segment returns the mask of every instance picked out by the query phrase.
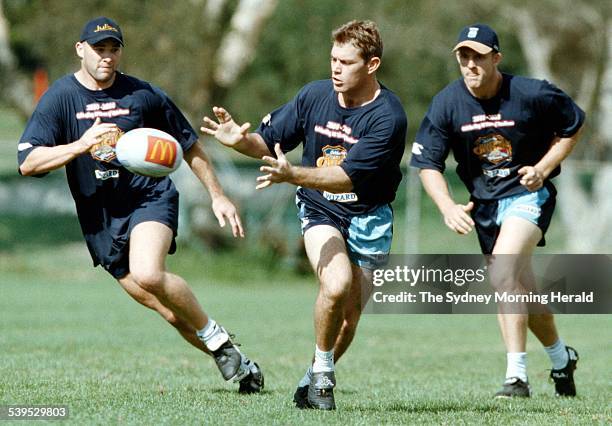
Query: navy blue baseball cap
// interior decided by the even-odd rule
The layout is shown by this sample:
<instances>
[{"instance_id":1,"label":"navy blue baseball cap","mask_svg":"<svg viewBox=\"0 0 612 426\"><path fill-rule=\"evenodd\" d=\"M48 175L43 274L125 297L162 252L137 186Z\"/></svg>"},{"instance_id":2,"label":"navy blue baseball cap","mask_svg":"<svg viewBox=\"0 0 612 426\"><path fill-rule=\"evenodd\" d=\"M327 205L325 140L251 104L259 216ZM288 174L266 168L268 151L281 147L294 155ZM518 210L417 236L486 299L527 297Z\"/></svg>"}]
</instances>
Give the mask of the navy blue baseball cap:
<instances>
[{"instance_id":1,"label":"navy blue baseball cap","mask_svg":"<svg viewBox=\"0 0 612 426\"><path fill-rule=\"evenodd\" d=\"M486 54L492 51L498 52L500 51L498 37L495 31L487 25L483 24L474 24L465 27L461 31L458 38L457 43L453 49L454 52L461 47L467 47L481 54Z\"/></svg>"},{"instance_id":2,"label":"navy blue baseball cap","mask_svg":"<svg viewBox=\"0 0 612 426\"><path fill-rule=\"evenodd\" d=\"M124 44L121 29L115 21L106 17L97 17L86 23L81 33L80 40L82 42L84 41L92 45L109 38L116 40L123 46Z\"/></svg>"}]
</instances>

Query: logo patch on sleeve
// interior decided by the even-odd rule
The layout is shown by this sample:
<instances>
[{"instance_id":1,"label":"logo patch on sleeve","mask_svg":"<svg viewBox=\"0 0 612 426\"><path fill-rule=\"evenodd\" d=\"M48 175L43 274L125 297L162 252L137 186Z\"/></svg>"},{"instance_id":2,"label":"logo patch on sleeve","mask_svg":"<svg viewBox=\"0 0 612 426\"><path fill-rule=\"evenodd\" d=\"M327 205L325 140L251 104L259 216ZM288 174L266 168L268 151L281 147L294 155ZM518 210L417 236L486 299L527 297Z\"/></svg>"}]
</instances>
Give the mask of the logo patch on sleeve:
<instances>
[{"instance_id":1,"label":"logo patch on sleeve","mask_svg":"<svg viewBox=\"0 0 612 426\"><path fill-rule=\"evenodd\" d=\"M31 143L27 142L26 143L22 143L18 144L18 151L20 151L20 152L30 148L34 146Z\"/></svg>"},{"instance_id":2,"label":"logo patch on sleeve","mask_svg":"<svg viewBox=\"0 0 612 426\"><path fill-rule=\"evenodd\" d=\"M422 144L415 142L414 142L412 146L412 148L411 152L415 155L422 155L422 151L424 147Z\"/></svg>"}]
</instances>

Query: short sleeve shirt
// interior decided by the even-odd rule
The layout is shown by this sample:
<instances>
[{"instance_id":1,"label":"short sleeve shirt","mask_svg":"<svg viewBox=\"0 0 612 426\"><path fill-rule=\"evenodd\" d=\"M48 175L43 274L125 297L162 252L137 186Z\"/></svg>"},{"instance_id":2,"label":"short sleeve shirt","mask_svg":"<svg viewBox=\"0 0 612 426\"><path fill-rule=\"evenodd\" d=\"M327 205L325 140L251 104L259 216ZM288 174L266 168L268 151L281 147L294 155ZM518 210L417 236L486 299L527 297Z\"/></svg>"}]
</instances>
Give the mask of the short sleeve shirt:
<instances>
[{"instance_id":1,"label":"short sleeve shirt","mask_svg":"<svg viewBox=\"0 0 612 426\"><path fill-rule=\"evenodd\" d=\"M331 80L314 81L305 86L292 101L277 109L264 118L257 131L262 136L270 151L274 153L274 146L277 142L285 153L303 144L302 166L319 168L340 165L353 183L353 192L339 194L307 188L298 188L298 195L307 202L341 215L356 215L368 212L383 204L392 202L402 177L400 165L405 145L407 126L407 118L399 99L389 90L381 84L381 92L371 103L355 108L343 108L339 103L337 94L334 90Z\"/></svg>"},{"instance_id":2,"label":"short sleeve shirt","mask_svg":"<svg viewBox=\"0 0 612 426\"><path fill-rule=\"evenodd\" d=\"M68 75L55 82L41 99L27 124L18 146L18 163L22 164L32 150L42 146L52 147L71 143L79 139L98 117L104 122L116 123L123 133L136 128L149 127L162 130L174 136L186 152L197 140L197 135L184 116L165 93L160 89L136 78L118 73L111 88L95 91L86 88L78 82L74 75ZM122 166L117 159L113 146L99 145L93 152L83 154L70 162L65 166L70 189L75 202L79 221L95 264L101 263L97 253L104 246L127 242L128 223L130 214L142 201L156 192L165 194L170 198L176 190L170 178L152 178L133 174Z\"/></svg>"},{"instance_id":3,"label":"short sleeve shirt","mask_svg":"<svg viewBox=\"0 0 612 426\"><path fill-rule=\"evenodd\" d=\"M477 99L469 92L462 79L456 80L435 96L418 130L412 153L411 166L423 169L434 169L444 173L446 159L451 150L457 163L457 172L474 198L486 200L498 199L522 192L526 189L520 183L521 176L516 172L525 165L534 165L547 153L554 138L571 136L577 132L584 122L585 114L568 95L547 81L503 74L502 86L495 97L485 100ZM549 177L555 177L559 172L558 167Z\"/></svg>"}]
</instances>

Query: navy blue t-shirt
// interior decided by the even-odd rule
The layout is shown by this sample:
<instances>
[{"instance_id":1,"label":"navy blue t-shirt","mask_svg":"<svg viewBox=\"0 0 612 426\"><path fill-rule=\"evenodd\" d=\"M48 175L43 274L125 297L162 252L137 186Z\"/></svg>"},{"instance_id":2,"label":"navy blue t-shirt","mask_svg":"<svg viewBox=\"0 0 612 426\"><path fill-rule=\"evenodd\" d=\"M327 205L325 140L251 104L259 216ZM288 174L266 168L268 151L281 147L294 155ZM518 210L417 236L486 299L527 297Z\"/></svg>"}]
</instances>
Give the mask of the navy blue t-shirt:
<instances>
[{"instance_id":1,"label":"navy blue t-shirt","mask_svg":"<svg viewBox=\"0 0 612 426\"><path fill-rule=\"evenodd\" d=\"M392 202L402 177L400 165L405 146L407 126L407 118L399 99L382 84L379 96L369 104L354 108L341 108L331 80L323 80L310 83L300 90L296 97L264 118L257 131L263 138L272 154L275 144L279 143L283 152L291 151L303 142L302 167L326 167L340 165L352 181L354 192L339 194L307 188L298 188L298 197L322 209L329 209L338 215L357 215L369 212L381 205Z\"/></svg>"},{"instance_id":2,"label":"navy blue t-shirt","mask_svg":"<svg viewBox=\"0 0 612 426\"><path fill-rule=\"evenodd\" d=\"M159 129L173 135L180 143L185 152L198 140L196 133L179 110L162 90L136 78L118 73L113 84L109 89L94 91L88 89L78 82L74 75L66 75L54 83L41 99L27 124L18 146L18 161L20 166L32 150L41 146L51 147L71 143L79 139L99 116L103 122L115 123L124 132L137 128L148 127ZM69 186L74 199L80 224L95 265L105 263L103 258L126 245L129 238L130 214L157 194L164 194L162 198L170 200L179 197L170 178L152 178L134 174L121 166L111 145L92 153L86 152L65 165Z\"/></svg>"},{"instance_id":3,"label":"navy blue t-shirt","mask_svg":"<svg viewBox=\"0 0 612 426\"><path fill-rule=\"evenodd\" d=\"M435 96L419 128L413 148L410 165L422 169L434 169L444 173L446 157L451 149L457 164L457 172L474 198L485 200L493 200L513 195L527 190L520 183L521 176L516 172L523 166L536 164L546 153L555 137L568 137L576 133L584 122L585 114L568 95L547 81L503 74L502 86L496 96L487 100L476 99L468 90L462 78L450 84ZM550 179L560 172L558 167L549 175Z\"/></svg>"}]
</instances>

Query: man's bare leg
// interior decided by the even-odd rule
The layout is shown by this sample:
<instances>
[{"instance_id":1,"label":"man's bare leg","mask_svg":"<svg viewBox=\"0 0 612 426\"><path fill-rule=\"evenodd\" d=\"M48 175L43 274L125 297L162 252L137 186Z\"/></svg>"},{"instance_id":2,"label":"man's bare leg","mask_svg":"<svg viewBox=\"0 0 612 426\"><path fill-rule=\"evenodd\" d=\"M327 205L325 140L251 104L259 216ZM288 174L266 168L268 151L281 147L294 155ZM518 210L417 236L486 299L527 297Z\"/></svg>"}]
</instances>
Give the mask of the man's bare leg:
<instances>
[{"instance_id":1,"label":"man's bare leg","mask_svg":"<svg viewBox=\"0 0 612 426\"><path fill-rule=\"evenodd\" d=\"M157 312L171 325L176 328L183 338L193 346L209 355L210 352L196 334L197 330L179 317L174 314L171 310L167 308L158 300L156 296L148 292L141 287L132 279L131 274L117 280L123 289L135 300L139 303Z\"/></svg>"},{"instance_id":2,"label":"man's bare leg","mask_svg":"<svg viewBox=\"0 0 612 426\"><path fill-rule=\"evenodd\" d=\"M334 362L337 362L346 351L354 338L361 315L367 301L367 297L363 298L362 296L369 296L369 294L364 294L363 289L367 293L371 287L372 278L372 274L371 270L351 264L353 277L350 291L345 306L342 325L338 336L334 345Z\"/></svg>"},{"instance_id":3,"label":"man's bare leg","mask_svg":"<svg viewBox=\"0 0 612 426\"><path fill-rule=\"evenodd\" d=\"M263 388L263 377L258 366L242 354L232 342L228 333L204 312L192 291L181 277L165 270L165 259L173 237L172 230L165 225L157 222L143 222L135 226L130 235L130 273L119 281L123 288L136 300L158 312L173 325L190 344L212 355L225 381L240 381L240 392L248 393L257 392Z\"/></svg>"},{"instance_id":4,"label":"man's bare leg","mask_svg":"<svg viewBox=\"0 0 612 426\"><path fill-rule=\"evenodd\" d=\"M314 309L315 340L316 344L314 358L311 368L300 382L293 398L299 408L335 409L335 404L332 390L335 385L334 364L336 343L344 330L342 353L346 350L355 331L346 327L347 304L350 300L350 294L353 283L352 267L347 254L345 242L341 234L336 228L326 225L317 225L307 230L304 236L305 246L307 255L319 282L319 290Z\"/></svg>"},{"instance_id":5,"label":"man's bare leg","mask_svg":"<svg viewBox=\"0 0 612 426\"><path fill-rule=\"evenodd\" d=\"M208 322L208 318L187 283L179 276L165 270L165 260L173 237L171 229L165 225L157 222L144 222L135 226L130 236L130 250L129 254L130 270L130 277L140 287L157 298L161 304L171 311L174 315L182 319L187 325L195 330L201 330Z\"/></svg>"}]
</instances>

